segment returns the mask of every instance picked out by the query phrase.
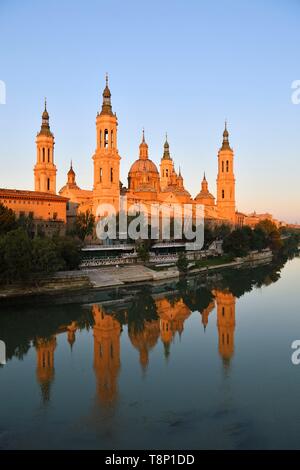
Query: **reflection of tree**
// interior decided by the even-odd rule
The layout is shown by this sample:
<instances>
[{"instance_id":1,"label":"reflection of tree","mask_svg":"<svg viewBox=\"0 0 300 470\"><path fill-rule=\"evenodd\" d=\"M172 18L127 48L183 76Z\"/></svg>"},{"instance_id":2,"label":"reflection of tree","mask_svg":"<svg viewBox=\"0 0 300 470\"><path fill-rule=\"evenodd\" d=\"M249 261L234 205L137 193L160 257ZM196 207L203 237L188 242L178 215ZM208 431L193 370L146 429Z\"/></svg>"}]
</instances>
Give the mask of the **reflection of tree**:
<instances>
[{"instance_id":1,"label":"reflection of tree","mask_svg":"<svg viewBox=\"0 0 300 470\"><path fill-rule=\"evenodd\" d=\"M206 287L197 287L194 289L188 285L186 279L182 279L184 280L179 281L177 286L181 296L186 306L192 311L197 311L201 312L208 307L213 299L213 295L211 291Z\"/></svg>"},{"instance_id":2,"label":"reflection of tree","mask_svg":"<svg viewBox=\"0 0 300 470\"><path fill-rule=\"evenodd\" d=\"M153 321L158 319L155 302L154 301L149 288L144 286L136 295L132 303L128 309L127 314L128 329L131 333L135 334L143 331L145 326L145 322Z\"/></svg>"},{"instance_id":3,"label":"reflection of tree","mask_svg":"<svg viewBox=\"0 0 300 470\"><path fill-rule=\"evenodd\" d=\"M269 284L277 282L280 278L280 269L282 268L282 264L275 263L277 264L265 265L254 268L234 270L230 269L223 272L222 279L220 283L220 287L229 289L229 290L234 296L239 298L247 292L249 292L255 287L260 287L269 285Z\"/></svg>"}]
</instances>

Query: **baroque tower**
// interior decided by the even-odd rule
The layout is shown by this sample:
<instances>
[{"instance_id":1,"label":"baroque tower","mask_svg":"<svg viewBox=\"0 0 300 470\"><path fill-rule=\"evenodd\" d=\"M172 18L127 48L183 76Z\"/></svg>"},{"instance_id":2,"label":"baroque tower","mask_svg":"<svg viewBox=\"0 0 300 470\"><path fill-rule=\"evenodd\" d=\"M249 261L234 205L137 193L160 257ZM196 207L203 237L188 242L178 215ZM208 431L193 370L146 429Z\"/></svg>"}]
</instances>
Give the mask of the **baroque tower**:
<instances>
[{"instance_id":1,"label":"baroque tower","mask_svg":"<svg viewBox=\"0 0 300 470\"><path fill-rule=\"evenodd\" d=\"M54 137L50 129L49 118L45 99L45 108L42 117L42 123L40 132L37 134L36 143L37 149L36 164L34 168L35 191L48 192L56 194L56 176L57 170L54 161Z\"/></svg>"},{"instance_id":2,"label":"baroque tower","mask_svg":"<svg viewBox=\"0 0 300 470\"><path fill-rule=\"evenodd\" d=\"M108 76L106 76L106 86L103 92L103 102L101 112L97 114L96 121L96 150L93 156L94 166L93 206L93 211L96 216L97 207L101 204L109 204L113 206L117 212L119 211L120 191L120 157L117 148L117 115L112 111L111 100L111 93L108 84Z\"/></svg>"},{"instance_id":3,"label":"baroque tower","mask_svg":"<svg viewBox=\"0 0 300 470\"><path fill-rule=\"evenodd\" d=\"M217 207L219 216L228 220L233 224L235 224L235 187L234 164L234 154L229 144L229 135L225 121L225 129L223 133L223 142L218 154L218 165L217 188Z\"/></svg>"},{"instance_id":4,"label":"baroque tower","mask_svg":"<svg viewBox=\"0 0 300 470\"><path fill-rule=\"evenodd\" d=\"M166 136L166 140L164 146L164 151L163 156L161 160L160 167L160 182L161 190L163 190L167 187L168 187L171 182L171 176L174 170L174 166L173 161L170 155L168 139L167 141L167 134Z\"/></svg>"}]
</instances>

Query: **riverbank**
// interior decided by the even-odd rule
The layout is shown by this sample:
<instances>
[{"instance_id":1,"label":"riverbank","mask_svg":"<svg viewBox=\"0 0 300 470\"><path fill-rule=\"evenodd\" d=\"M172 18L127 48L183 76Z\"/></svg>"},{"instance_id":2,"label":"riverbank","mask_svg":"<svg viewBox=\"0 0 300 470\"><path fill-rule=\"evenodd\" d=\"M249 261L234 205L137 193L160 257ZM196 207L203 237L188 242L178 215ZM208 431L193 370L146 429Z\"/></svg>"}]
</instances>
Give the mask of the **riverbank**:
<instances>
[{"instance_id":1,"label":"riverbank","mask_svg":"<svg viewBox=\"0 0 300 470\"><path fill-rule=\"evenodd\" d=\"M59 272L52 276L43 279L39 279L35 286L29 286L15 285L2 287L0 293L0 300L41 296L55 296L59 294L68 294L85 292L86 293L98 290L144 283L164 282L181 277L177 267L167 267L162 270L158 270L138 264L136 265L113 266L98 268L91 268L78 271ZM206 274L212 271L221 270L230 268L237 269L243 266L253 267L271 262L272 258L272 254L266 252L263 256L259 254L255 256L252 255L245 258L239 258L233 261L224 263L221 259L219 265L216 258L213 263L198 267L191 267L186 276L192 276Z\"/></svg>"}]
</instances>

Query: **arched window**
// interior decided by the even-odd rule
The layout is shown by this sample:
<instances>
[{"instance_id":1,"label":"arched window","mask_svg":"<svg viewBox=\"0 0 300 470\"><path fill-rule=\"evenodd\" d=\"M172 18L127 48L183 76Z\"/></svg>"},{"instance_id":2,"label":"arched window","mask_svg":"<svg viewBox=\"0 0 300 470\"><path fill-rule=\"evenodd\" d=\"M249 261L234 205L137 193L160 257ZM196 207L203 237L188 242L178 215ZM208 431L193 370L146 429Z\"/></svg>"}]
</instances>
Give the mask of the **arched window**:
<instances>
[{"instance_id":1,"label":"arched window","mask_svg":"<svg viewBox=\"0 0 300 470\"><path fill-rule=\"evenodd\" d=\"M222 172L224 172L224 161L222 161Z\"/></svg>"},{"instance_id":2,"label":"arched window","mask_svg":"<svg viewBox=\"0 0 300 470\"><path fill-rule=\"evenodd\" d=\"M43 162L45 162L45 149L44 147L42 151L43 153Z\"/></svg>"},{"instance_id":3,"label":"arched window","mask_svg":"<svg viewBox=\"0 0 300 470\"><path fill-rule=\"evenodd\" d=\"M50 188L50 178L47 178L47 189L49 192Z\"/></svg>"},{"instance_id":4,"label":"arched window","mask_svg":"<svg viewBox=\"0 0 300 470\"><path fill-rule=\"evenodd\" d=\"M229 172L229 162L227 159L226 164L226 172Z\"/></svg>"},{"instance_id":5,"label":"arched window","mask_svg":"<svg viewBox=\"0 0 300 470\"><path fill-rule=\"evenodd\" d=\"M166 169L166 177L168 177L168 169Z\"/></svg>"},{"instance_id":6,"label":"arched window","mask_svg":"<svg viewBox=\"0 0 300 470\"><path fill-rule=\"evenodd\" d=\"M111 168L110 177L110 181L113 182L113 168Z\"/></svg>"},{"instance_id":7,"label":"arched window","mask_svg":"<svg viewBox=\"0 0 300 470\"><path fill-rule=\"evenodd\" d=\"M48 148L48 164L50 161L50 148Z\"/></svg>"},{"instance_id":8,"label":"arched window","mask_svg":"<svg viewBox=\"0 0 300 470\"><path fill-rule=\"evenodd\" d=\"M108 146L108 131L109 130L105 129L104 134L104 148L107 148Z\"/></svg>"},{"instance_id":9,"label":"arched window","mask_svg":"<svg viewBox=\"0 0 300 470\"><path fill-rule=\"evenodd\" d=\"M102 181L102 177L103 175L102 168L100 168L100 172L99 174L100 180L100 184Z\"/></svg>"},{"instance_id":10,"label":"arched window","mask_svg":"<svg viewBox=\"0 0 300 470\"><path fill-rule=\"evenodd\" d=\"M226 198L225 197L225 192L226 191L222 190L222 199Z\"/></svg>"},{"instance_id":11,"label":"arched window","mask_svg":"<svg viewBox=\"0 0 300 470\"><path fill-rule=\"evenodd\" d=\"M224 318L225 314L225 309L226 308L222 307L222 315Z\"/></svg>"}]
</instances>

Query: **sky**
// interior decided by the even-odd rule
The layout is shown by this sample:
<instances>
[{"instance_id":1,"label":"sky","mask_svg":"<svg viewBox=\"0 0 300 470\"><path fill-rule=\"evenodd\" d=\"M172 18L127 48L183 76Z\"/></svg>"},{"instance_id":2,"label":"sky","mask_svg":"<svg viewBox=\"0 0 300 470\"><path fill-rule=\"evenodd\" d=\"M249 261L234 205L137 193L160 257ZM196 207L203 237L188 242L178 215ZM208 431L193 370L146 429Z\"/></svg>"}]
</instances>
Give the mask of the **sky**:
<instances>
[{"instance_id":1,"label":"sky","mask_svg":"<svg viewBox=\"0 0 300 470\"><path fill-rule=\"evenodd\" d=\"M194 197L199 191L204 170L208 179L210 191L216 195L217 153L221 145L225 119L227 119L231 145L235 153L235 165L237 209L244 212L269 212L281 220L300 223L300 105L292 102L292 83L300 78L300 0L288 0L52 0L46 2L35 0L0 0L0 78L6 89L6 104L0 104L0 187L33 189L33 168L36 156L35 137L40 128L44 97L47 97L51 129L55 136L55 162L57 166L57 190L64 186L71 158L79 187L92 190L93 178L92 156L96 145L95 117L101 106L106 71L109 75L113 109L118 115L118 146L121 157L121 181L126 185L129 168L138 155L143 126L149 149L149 156L158 166L162 154L166 131L176 168L180 165L186 187Z\"/></svg>"}]
</instances>

